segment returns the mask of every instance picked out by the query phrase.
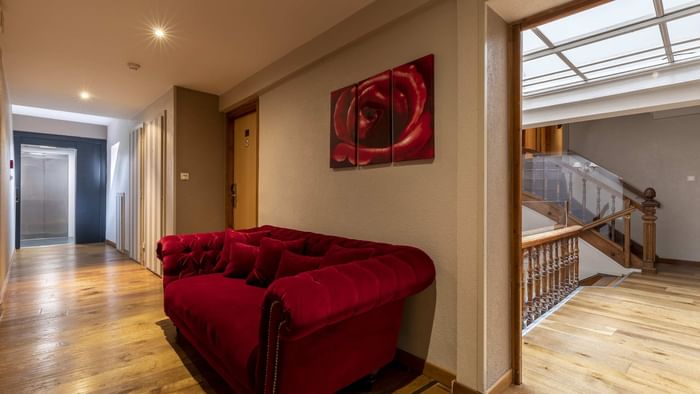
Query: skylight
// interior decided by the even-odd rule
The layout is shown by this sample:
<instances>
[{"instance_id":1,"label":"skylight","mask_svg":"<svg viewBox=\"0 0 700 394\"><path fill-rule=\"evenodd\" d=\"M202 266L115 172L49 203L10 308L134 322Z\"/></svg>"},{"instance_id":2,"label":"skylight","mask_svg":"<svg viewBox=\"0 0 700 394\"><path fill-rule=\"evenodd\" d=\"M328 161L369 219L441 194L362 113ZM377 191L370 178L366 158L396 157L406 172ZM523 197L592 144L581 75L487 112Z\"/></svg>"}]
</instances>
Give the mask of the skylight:
<instances>
[{"instance_id":1,"label":"skylight","mask_svg":"<svg viewBox=\"0 0 700 394\"><path fill-rule=\"evenodd\" d=\"M554 92L603 80L623 78L672 66L681 63L700 63L700 0L615 0L597 7L547 23L523 32L522 39L523 61L523 95L532 96Z\"/></svg>"},{"instance_id":2,"label":"skylight","mask_svg":"<svg viewBox=\"0 0 700 394\"><path fill-rule=\"evenodd\" d=\"M11 109L13 114L60 120L108 126L114 119L109 117L87 114L71 112L28 106L12 105Z\"/></svg>"}]
</instances>

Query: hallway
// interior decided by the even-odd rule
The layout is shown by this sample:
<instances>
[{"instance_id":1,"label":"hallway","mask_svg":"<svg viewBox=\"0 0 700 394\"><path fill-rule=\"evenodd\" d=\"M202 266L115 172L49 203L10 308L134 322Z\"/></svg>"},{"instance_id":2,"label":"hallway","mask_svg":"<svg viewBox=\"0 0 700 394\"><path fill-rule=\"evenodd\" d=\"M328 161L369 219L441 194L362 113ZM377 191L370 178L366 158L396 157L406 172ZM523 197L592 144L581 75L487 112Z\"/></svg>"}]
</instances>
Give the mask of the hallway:
<instances>
[{"instance_id":1,"label":"hallway","mask_svg":"<svg viewBox=\"0 0 700 394\"><path fill-rule=\"evenodd\" d=\"M114 248L100 244L66 245L19 249L10 276L0 327L0 392L41 392L64 393L91 392L230 392L225 383L186 342L177 340L175 327L163 312L161 279L119 253ZM417 376L401 367L393 365L384 370L372 387L376 393L397 392L403 394L418 392L439 394L449 392L446 387L425 376ZM344 393L364 392L362 387L343 390Z\"/></svg>"}]
</instances>

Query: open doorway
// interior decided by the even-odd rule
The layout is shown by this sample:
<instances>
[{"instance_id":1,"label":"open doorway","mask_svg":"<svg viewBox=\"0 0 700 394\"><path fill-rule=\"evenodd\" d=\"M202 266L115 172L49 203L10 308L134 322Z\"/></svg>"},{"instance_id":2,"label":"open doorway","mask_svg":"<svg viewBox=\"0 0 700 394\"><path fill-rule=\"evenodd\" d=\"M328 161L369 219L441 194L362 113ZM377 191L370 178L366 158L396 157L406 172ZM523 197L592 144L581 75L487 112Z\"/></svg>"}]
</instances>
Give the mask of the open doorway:
<instances>
[{"instance_id":1,"label":"open doorway","mask_svg":"<svg viewBox=\"0 0 700 394\"><path fill-rule=\"evenodd\" d=\"M20 148L21 154L21 176L20 201L21 211L20 243L21 247L41 246L74 243L75 239L76 153L76 149L47 146L27 145L23 144Z\"/></svg>"},{"instance_id":2,"label":"open doorway","mask_svg":"<svg viewBox=\"0 0 700 394\"><path fill-rule=\"evenodd\" d=\"M514 210L514 226L522 234L514 240L513 335L514 384L524 383L530 392L552 391L551 382L567 382L567 389L576 392L698 391L697 373L683 369L685 364L700 362L697 352L684 362L665 356L674 352L660 333L671 329L665 316L674 315L674 330L694 329L698 324L695 306L691 311L675 297L696 292L697 284L685 279L700 274L700 248L684 234L697 234L692 228L697 207L685 203L686 196L697 196L695 155L687 152L687 145L697 146L697 135L688 131L697 124L700 77L700 0L577 0L512 24L512 143ZM637 352L642 346L656 351L643 354ZM636 374L644 368L644 378Z\"/></svg>"}]
</instances>

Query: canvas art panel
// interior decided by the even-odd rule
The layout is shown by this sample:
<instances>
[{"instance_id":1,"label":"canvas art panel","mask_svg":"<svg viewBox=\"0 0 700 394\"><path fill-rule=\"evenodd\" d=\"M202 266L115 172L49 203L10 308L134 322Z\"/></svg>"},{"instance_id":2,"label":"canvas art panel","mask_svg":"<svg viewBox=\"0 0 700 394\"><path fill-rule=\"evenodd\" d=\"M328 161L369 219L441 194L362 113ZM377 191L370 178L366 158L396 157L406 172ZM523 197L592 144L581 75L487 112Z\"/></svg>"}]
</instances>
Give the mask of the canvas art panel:
<instances>
[{"instance_id":1,"label":"canvas art panel","mask_svg":"<svg viewBox=\"0 0 700 394\"><path fill-rule=\"evenodd\" d=\"M431 54L392 69L393 94L392 92L393 161L398 162L412 160L434 159L434 55Z\"/></svg>"},{"instance_id":2,"label":"canvas art panel","mask_svg":"<svg viewBox=\"0 0 700 394\"><path fill-rule=\"evenodd\" d=\"M356 93L357 89L356 85L352 85L336 90L331 93L331 121L330 144L330 168L338 168L353 167L357 165L357 136L356 132L357 124L357 100Z\"/></svg>"},{"instance_id":3,"label":"canvas art panel","mask_svg":"<svg viewBox=\"0 0 700 394\"><path fill-rule=\"evenodd\" d=\"M358 106L357 111L358 165L366 165L386 163L391 163L391 137L392 133L391 124L392 119L391 108L391 71L387 70L363 81L358 84L357 93L357 100Z\"/></svg>"}]
</instances>

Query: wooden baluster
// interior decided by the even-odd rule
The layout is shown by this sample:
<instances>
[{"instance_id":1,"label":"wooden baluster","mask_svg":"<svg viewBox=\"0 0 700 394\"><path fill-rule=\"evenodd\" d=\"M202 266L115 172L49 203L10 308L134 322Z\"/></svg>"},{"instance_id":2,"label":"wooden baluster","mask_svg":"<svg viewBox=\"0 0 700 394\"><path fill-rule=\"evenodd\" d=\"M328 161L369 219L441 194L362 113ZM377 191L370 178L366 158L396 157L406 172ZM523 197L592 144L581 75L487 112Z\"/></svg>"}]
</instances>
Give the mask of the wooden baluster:
<instances>
[{"instance_id":1,"label":"wooden baluster","mask_svg":"<svg viewBox=\"0 0 700 394\"><path fill-rule=\"evenodd\" d=\"M538 246L535 250L536 254L534 272L535 273L534 280L534 294L533 301L535 312L535 319L539 317L543 309L542 294L542 276L541 272L542 268L542 247Z\"/></svg>"},{"instance_id":2,"label":"wooden baluster","mask_svg":"<svg viewBox=\"0 0 700 394\"><path fill-rule=\"evenodd\" d=\"M535 275L534 270L536 255L536 248L530 248L528 253L527 290L527 324L531 324L534 319L534 308L535 306L533 301L534 297L534 283L535 285L534 277Z\"/></svg>"},{"instance_id":3,"label":"wooden baluster","mask_svg":"<svg viewBox=\"0 0 700 394\"><path fill-rule=\"evenodd\" d=\"M561 265L561 286L562 296L565 296L568 291L568 283L569 261L570 254L569 251L569 242L568 238L560 240L562 253Z\"/></svg>"},{"instance_id":4,"label":"wooden baluster","mask_svg":"<svg viewBox=\"0 0 700 394\"><path fill-rule=\"evenodd\" d=\"M642 204L643 216L642 214L643 226L643 235L644 239L643 252L643 261L642 272L646 274L655 274L656 272L655 264L656 258L656 219L657 221L656 211L660 204L655 200L656 194L655 190L652 188L647 188L644 192L644 196L645 200Z\"/></svg>"},{"instance_id":5,"label":"wooden baluster","mask_svg":"<svg viewBox=\"0 0 700 394\"><path fill-rule=\"evenodd\" d=\"M550 258L548 270L548 287L549 291L550 307L552 307L557 304L558 300L557 301L555 282L555 277L556 269L555 271L556 259L556 251L558 242L553 242L555 243L550 244Z\"/></svg>"},{"instance_id":6,"label":"wooden baluster","mask_svg":"<svg viewBox=\"0 0 700 394\"><path fill-rule=\"evenodd\" d=\"M572 237L574 250L573 257L573 278L572 291L578 287L579 283L579 246L578 237Z\"/></svg>"},{"instance_id":7,"label":"wooden baluster","mask_svg":"<svg viewBox=\"0 0 700 394\"><path fill-rule=\"evenodd\" d=\"M529 323L529 304L530 306L528 295L529 281L529 277L528 272L531 265L529 261L530 257L529 249L524 249L522 252L522 258L523 266L521 282L521 298L523 303L522 306L522 312L521 323L522 329L526 328Z\"/></svg>"},{"instance_id":8,"label":"wooden baluster","mask_svg":"<svg viewBox=\"0 0 700 394\"><path fill-rule=\"evenodd\" d=\"M546 310L548 310L553 306L552 289L551 273L552 257L552 253L553 249L552 244L545 244L544 247L545 251L544 256L545 257L544 261L543 278L544 289L545 297L544 295Z\"/></svg>"},{"instance_id":9,"label":"wooden baluster","mask_svg":"<svg viewBox=\"0 0 700 394\"><path fill-rule=\"evenodd\" d=\"M557 240L553 246L554 256L553 274L554 286L554 296L557 303L561 301L561 290L560 286L561 282L560 272L561 266L561 240Z\"/></svg>"},{"instance_id":10,"label":"wooden baluster","mask_svg":"<svg viewBox=\"0 0 700 394\"><path fill-rule=\"evenodd\" d=\"M631 264L631 215L626 215L624 218L624 246L623 250L624 254L624 265L629 268ZM624 198L624 205L625 209L630 208L631 204L631 200Z\"/></svg>"}]
</instances>

